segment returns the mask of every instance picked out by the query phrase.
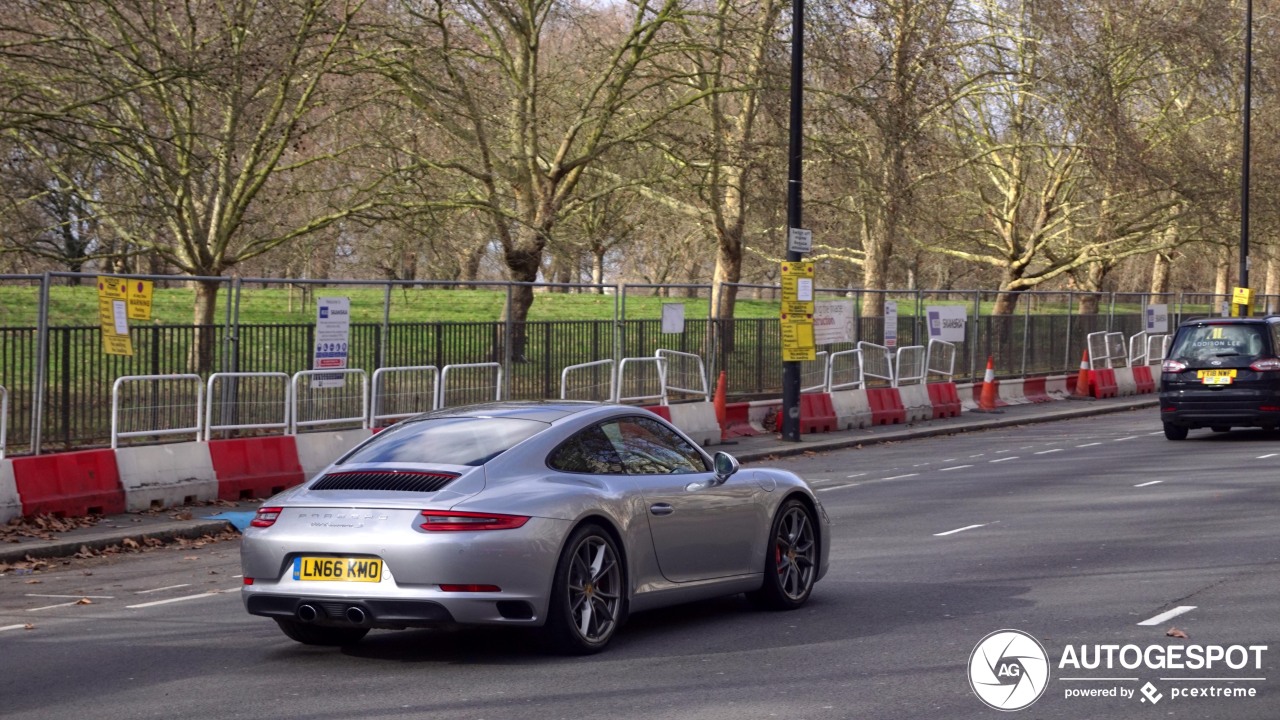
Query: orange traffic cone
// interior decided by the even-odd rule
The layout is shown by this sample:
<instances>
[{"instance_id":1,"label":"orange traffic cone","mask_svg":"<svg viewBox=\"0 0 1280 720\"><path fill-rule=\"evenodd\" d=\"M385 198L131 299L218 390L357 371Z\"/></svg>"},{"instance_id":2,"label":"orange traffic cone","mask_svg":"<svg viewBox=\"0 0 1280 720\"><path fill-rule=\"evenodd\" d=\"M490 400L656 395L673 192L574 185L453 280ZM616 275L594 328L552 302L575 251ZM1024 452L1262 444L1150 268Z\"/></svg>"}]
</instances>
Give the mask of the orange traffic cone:
<instances>
[{"instance_id":1,"label":"orange traffic cone","mask_svg":"<svg viewBox=\"0 0 1280 720\"><path fill-rule=\"evenodd\" d=\"M979 410L987 412L998 412L997 407L998 391L994 375L994 370L993 357L989 356L979 400Z\"/></svg>"},{"instance_id":2,"label":"orange traffic cone","mask_svg":"<svg viewBox=\"0 0 1280 720\"><path fill-rule=\"evenodd\" d=\"M727 391L727 378L726 371L722 370L719 375L716 386L713 401L714 412L720 428L722 442L726 439L727 409L726 399Z\"/></svg>"},{"instance_id":3,"label":"orange traffic cone","mask_svg":"<svg viewBox=\"0 0 1280 720\"><path fill-rule=\"evenodd\" d=\"M1093 399L1090 390L1090 375L1088 349L1084 349L1076 381L1073 397Z\"/></svg>"}]
</instances>

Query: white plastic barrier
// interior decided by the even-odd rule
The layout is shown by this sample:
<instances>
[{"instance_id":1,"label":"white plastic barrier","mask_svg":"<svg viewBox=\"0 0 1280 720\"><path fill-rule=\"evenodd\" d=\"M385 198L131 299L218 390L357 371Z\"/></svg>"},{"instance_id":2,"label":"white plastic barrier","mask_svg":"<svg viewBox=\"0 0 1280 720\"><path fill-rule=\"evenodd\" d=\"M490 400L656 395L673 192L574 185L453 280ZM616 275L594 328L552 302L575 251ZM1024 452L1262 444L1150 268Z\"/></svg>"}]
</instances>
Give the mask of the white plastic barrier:
<instances>
[{"instance_id":1,"label":"white plastic barrier","mask_svg":"<svg viewBox=\"0 0 1280 720\"><path fill-rule=\"evenodd\" d=\"M1148 364L1147 354L1149 348L1148 335L1144 330L1130 337L1128 343L1128 355L1127 366L1132 367Z\"/></svg>"},{"instance_id":2,"label":"white plastic barrier","mask_svg":"<svg viewBox=\"0 0 1280 720\"><path fill-rule=\"evenodd\" d=\"M672 423L696 442L702 445L714 445L721 442L721 430L712 403L706 402L675 403L668 406Z\"/></svg>"},{"instance_id":3,"label":"white plastic barrier","mask_svg":"<svg viewBox=\"0 0 1280 720\"><path fill-rule=\"evenodd\" d=\"M192 434L197 442L201 437L203 414L202 378L195 374L177 374L173 375L136 375L119 377L113 382L111 399L110 447L116 450L120 438L184 434ZM128 400L122 400L127 391Z\"/></svg>"},{"instance_id":4,"label":"white plastic barrier","mask_svg":"<svg viewBox=\"0 0 1280 720\"><path fill-rule=\"evenodd\" d=\"M618 379L615 393L614 402L620 402L658 400L660 405L668 405L668 397L666 393L666 359L656 357L638 357L622 358L618 368ZM647 393L643 390L633 391L639 393L623 396L623 392L634 392L627 389L628 368L643 368L651 365L656 368L658 389L656 393ZM634 380L633 383L643 386L643 380Z\"/></svg>"},{"instance_id":5,"label":"white plastic barrier","mask_svg":"<svg viewBox=\"0 0 1280 720\"><path fill-rule=\"evenodd\" d=\"M828 351L819 351L815 353L815 359L810 361L802 361L800 370L801 376L801 393L825 391L828 373Z\"/></svg>"},{"instance_id":6,"label":"white plastic barrier","mask_svg":"<svg viewBox=\"0 0 1280 720\"><path fill-rule=\"evenodd\" d=\"M453 388L452 392L464 392L482 397L482 393L487 394L488 385L484 376L491 370L496 374L493 384L493 401L502 400L503 372L501 363L489 362L447 365L443 368L440 375L439 396L436 402L436 408L442 408L451 406L448 401L451 390L449 383L450 376L462 372L472 381L469 387ZM469 399L467 404L478 400ZM476 375L481 375L480 380L476 380Z\"/></svg>"},{"instance_id":7,"label":"white plastic barrier","mask_svg":"<svg viewBox=\"0 0 1280 720\"><path fill-rule=\"evenodd\" d=\"M363 369L346 368L342 369L300 371L294 374L291 381L290 434L296 434L300 428L330 425L359 423L362 428L368 428L369 404L369 378ZM347 380L359 380L359 394L354 396ZM341 385L331 384L341 377Z\"/></svg>"},{"instance_id":8,"label":"white plastic barrier","mask_svg":"<svg viewBox=\"0 0 1280 720\"><path fill-rule=\"evenodd\" d=\"M125 494L127 511L134 512L216 500L218 496L218 483L207 442L186 442L171 444L117 448L115 455L121 481Z\"/></svg>"},{"instance_id":9,"label":"white plastic barrier","mask_svg":"<svg viewBox=\"0 0 1280 720\"><path fill-rule=\"evenodd\" d=\"M1132 367L1122 367L1114 369L1114 376L1116 381L1118 397L1132 396L1137 394L1137 387Z\"/></svg>"},{"instance_id":10,"label":"white plastic barrier","mask_svg":"<svg viewBox=\"0 0 1280 720\"><path fill-rule=\"evenodd\" d=\"M298 434L295 439L299 462L304 474L304 479L311 479L347 452L372 435L372 431L368 429L350 429L350 430L318 432Z\"/></svg>"},{"instance_id":11,"label":"white plastic barrier","mask_svg":"<svg viewBox=\"0 0 1280 720\"><path fill-rule=\"evenodd\" d=\"M1165 357L1167 357L1172 341L1172 336L1168 335L1150 335L1147 339L1148 344L1146 354L1148 364L1157 365L1161 365Z\"/></svg>"},{"instance_id":12,"label":"white plastic barrier","mask_svg":"<svg viewBox=\"0 0 1280 720\"><path fill-rule=\"evenodd\" d=\"M282 372L237 372L233 373L212 373L207 382L205 407L204 440L209 441L215 432L245 429L267 429L288 432L291 406L291 384L289 375Z\"/></svg>"},{"instance_id":13,"label":"white plastic barrier","mask_svg":"<svg viewBox=\"0 0 1280 720\"><path fill-rule=\"evenodd\" d=\"M602 360L568 366L561 371L560 399L565 400L574 399L611 401L617 393L617 375L615 362L611 359ZM597 391L601 386L600 382L574 383L571 390L570 377L578 378L588 374L592 379L597 378L603 367L608 367L608 377L607 392L602 394ZM586 394L587 397L570 397L570 394L579 395Z\"/></svg>"},{"instance_id":14,"label":"white plastic barrier","mask_svg":"<svg viewBox=\"0 0 1280 720\"><path fill-rule=\"evenodd\" d=\"M12 467L12 460L0 459L0 524L6 523L11 519L22 516L22 507Z\"/></svg>"},{"instance_id":15,"label":"white plastic barrier","mask_svg":"<svg viewBox=\"0 0 1280 720\"><path fill-rule=\"evenodd\" d=\"M1046 394L1057 399L1063 399L1070 396L1067 386L1067 376L1047 377L1045 386Z\"/></svg>"},{"instance_id":16,"label":"white plastic barrier","mask_svg":"<svg viewBox=\"0 0 1280 720\"><path fill-rule=\"evenodd\" d=\"M951 382L954 375L954 371L956 355L956 347L953 343L936 339L930 339L926 352L926 373L930 376L941 376L944 382Z\"/></svg>"},{"instance_id":17,"label":"white plastic barrier","mask_svg":"<svg viewBox=\"0 0 1280 720\"><path fill-rule=\"evenodd\" d=\"M704 400L709 402L711 398L704 362L700 356L690 353L664 349L658 349L654 355L665 360L666 364L664 395L670 396L671 391L694 395L700 395Z\"/></svg>"},{"instance_id":18,"label":"white plastic barrier","mask_svg":"<svg viewBox=\"0 0 1280 720\"><path fill-rule=\"evenodd\" d=\"M836 390L830 393L837 420L837 425L839 429L865 428L871 425L873 417L871 406L866 390L861 389Z\"/></svg>"},{"instance_id":19,"label":"white plastic barrier","mask_svg":"<svg viewBox=\"0 0 1280 720\"><path fill-rule=\"evenodd\" d=\"M372 402L370 412L369 426L378 427L384 421L395 421L436 409L439 397L440 377L438 369L434 366L406 366L376 369L372 377Z\"/></svg>"},{"instance_id":20,"label":"white plastic barrier","mask_svg":"<svg viewBox=\"0 0 1280 720\"><path fill-rule=\"evenodd\" d=\"M933 411L933 406L928 394L928 387L923 384L918 383L898 387L898 392L905 411L905 418L907 422L918 422L932 419Z\"/></svg>"}]
</instances>

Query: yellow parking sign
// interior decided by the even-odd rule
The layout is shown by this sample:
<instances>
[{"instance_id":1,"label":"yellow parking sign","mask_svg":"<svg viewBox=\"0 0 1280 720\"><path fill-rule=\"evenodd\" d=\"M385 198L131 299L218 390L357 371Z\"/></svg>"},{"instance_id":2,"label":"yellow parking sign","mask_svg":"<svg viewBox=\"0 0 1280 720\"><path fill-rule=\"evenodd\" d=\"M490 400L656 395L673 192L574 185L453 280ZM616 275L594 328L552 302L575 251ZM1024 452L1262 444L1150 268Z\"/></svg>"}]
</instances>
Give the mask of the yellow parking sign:
<instances>
[{"instance_id":1,"label":"yellow parking sign","mask_svg":"<svg viewBox=\"0 0 1280 720\"><path fill-rule=\"evenodd\" d=\"M145 280L128 280L127 286L128 318L132 320L150 321L151 317L153 290L153 282Z\"/></svg>"}]
</instances>

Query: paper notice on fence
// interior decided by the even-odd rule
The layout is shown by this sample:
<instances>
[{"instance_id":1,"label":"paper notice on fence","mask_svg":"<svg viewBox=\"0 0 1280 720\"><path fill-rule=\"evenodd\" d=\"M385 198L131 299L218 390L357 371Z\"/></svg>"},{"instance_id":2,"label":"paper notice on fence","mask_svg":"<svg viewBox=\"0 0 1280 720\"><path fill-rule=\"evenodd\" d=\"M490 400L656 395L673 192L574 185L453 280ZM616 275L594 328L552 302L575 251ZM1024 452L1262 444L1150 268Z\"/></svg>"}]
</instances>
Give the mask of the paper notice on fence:
<instances>
[{"instance_id":1,"label":"paper notice on fence","mask_svg":"<svg viewBox=\"0 0 1280 720\"><path fill-rule=\"evenodd\" d=\"M834 343L851 343L854 339L854 302L849 300L828 300L815 302L814 327L815 345L822 345Z\"/></svg>"},{"instance_id":2,"label":"paper notice on fence","mask_svg":"<svg viewBox=\"0 0 1280 720\"><path fill-rule=\"evenodd\" d=\"M317 298L317 315L313 366L315 370L343 369L347 368L348 358L350 309L348 297ZM310 384L311 388L330 388L343 387L345 383L345 374L312 375Z\"/></svg>"},{"instance_id":3,"label":"paper notice on fence","mask_svg":"<svg viewBox=\"0 0 1280 720\"><path fill-rule=\"evenodd\" d=\"M669 334L680 334L684 332L685 320L683 303L664 303L662 307L661 333Z\"/></svg>"},{"instance_id":4,"label":"paper notice on fence","mask_svg":"<svg viewBox=\"0 0 1280 720\"><path fill-rule=\"evenodd\" d=\"M896 301L886 301L884 304L884 346L890 348L895 348L897 344L898 308Z\"/></svg>"}]
</instances>

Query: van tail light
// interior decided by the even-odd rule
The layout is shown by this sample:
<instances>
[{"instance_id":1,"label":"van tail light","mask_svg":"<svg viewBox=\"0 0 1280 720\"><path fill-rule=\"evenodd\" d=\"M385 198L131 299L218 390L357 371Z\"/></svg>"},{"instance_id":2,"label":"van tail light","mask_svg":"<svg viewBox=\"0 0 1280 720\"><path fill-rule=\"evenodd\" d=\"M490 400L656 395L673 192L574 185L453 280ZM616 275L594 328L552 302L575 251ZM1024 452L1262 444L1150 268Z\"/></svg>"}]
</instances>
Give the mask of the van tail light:
<instances>
[{"instance_id":1,"label":"van tail light","mask_svg":"<svg viewBox=\"0 0 1280 720\"><path fill-rule=\"evenodd\" d=\"M1274 358L1261 358L1250 364L1250 368L1255 371L1261 372L1276 371L1280 371L1280 359Z\"/></svg>"},{"instance_id":2,"label":"van tail light","mask_svg":"<svg viewBox=\"0 0 1280 720\"><path fill-rule=\"evenodd\" d=\"M420 515L425 519L420 528L427 531L469 531L514 529L521 527L528 521L530 517L511 515L445 510L423 510Z\"/></svg>"},{"instance_id":3,"label":"van tail light","mask_svg":"<svg viewBox=\"0 0 1280 720\"><path fill-rule=\"evenodd\" d=\"M250 523L252 527L266 528L272 526L277 520L283 509L282 507L262 507L257 510L254 518Z\"/></svg>"},{"instance_id":4,"label":"van tail light","mask_svg":"<svg viewBox=\"0 0 1280 720\"><path fill-rule=\"evenodd\" d=\"M1162 362L1162 372L1169 373L1179 373L1187 369L1187 363L1177 360L1167 359Z\"/></svg>"}]
</instances>

